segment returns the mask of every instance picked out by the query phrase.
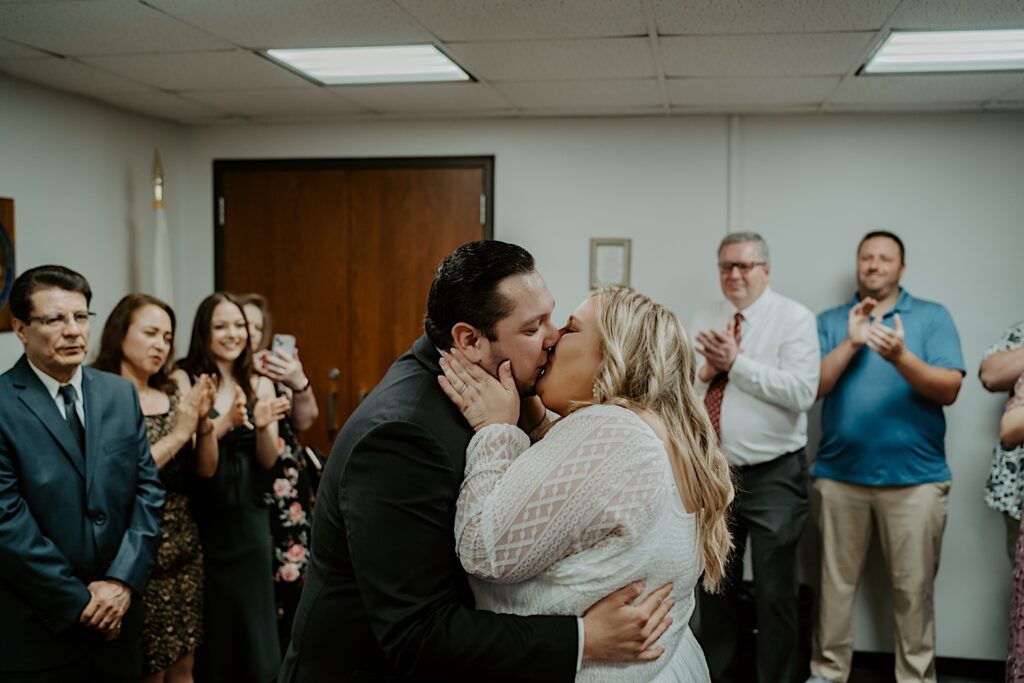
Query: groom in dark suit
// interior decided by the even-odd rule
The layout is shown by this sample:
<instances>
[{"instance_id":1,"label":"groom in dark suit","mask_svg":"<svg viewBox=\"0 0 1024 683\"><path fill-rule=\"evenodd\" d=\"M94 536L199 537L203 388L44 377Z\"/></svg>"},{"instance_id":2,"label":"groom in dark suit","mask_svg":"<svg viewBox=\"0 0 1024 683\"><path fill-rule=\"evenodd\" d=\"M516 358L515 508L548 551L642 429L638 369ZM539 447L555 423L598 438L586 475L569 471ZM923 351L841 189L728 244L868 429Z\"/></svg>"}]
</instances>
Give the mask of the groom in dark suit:
<instances>
[{"instance_id":1,"label":"groom in dark suit","mask_svg":"<svg viewBox=\"0 0 1024 683\"><path fill-rule=\"evenodd\" d=\"M24 347L24 355L0 380L0 683L136 681L141 677L141 596L153 564L161 530L163 492L151 454L138 399L130 383L115 375L81 367L89 341L91 289L84 277L62 266L43 266L24 272L12 285L10 304L15 332Z\"/></svg>"},{"instance_id":2,"label":"groom in dark suit","mask_svg":"<svg viewBox=\"0 0 1024 683\"><path fill-rule=\"evenodd\" d=\"M635 606L630 603L642 593L639 585L628 586L597 603L585 616L514 616L474 610L472 593L455 551L454 516L472 430L438 385L440 348L458 347L494 374L500 362L510 358L519 391L528 396L559 334L551 319L554 303L530 255L518 246L494 241L465 244L442 262L429 293L424 335L401 357L346 423L333 448L320 485L314 514L311 561L279 682L364 681L572 681L583 659L626 662L657 657L659 650L648 647L664 627L667 587Z\"/></svg>"}]
</instances>

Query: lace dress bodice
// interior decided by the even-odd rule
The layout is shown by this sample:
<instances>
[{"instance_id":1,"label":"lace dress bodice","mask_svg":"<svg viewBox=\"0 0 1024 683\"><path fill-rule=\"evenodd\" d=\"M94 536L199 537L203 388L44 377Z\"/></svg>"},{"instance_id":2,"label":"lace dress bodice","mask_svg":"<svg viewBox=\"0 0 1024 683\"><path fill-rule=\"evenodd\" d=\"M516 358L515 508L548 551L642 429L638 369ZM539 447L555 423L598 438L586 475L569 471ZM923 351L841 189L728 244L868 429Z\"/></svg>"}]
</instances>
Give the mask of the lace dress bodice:
<instances>
[{"instance_id":1,"label":"lace dress bodice","mask_svg":"<svg viewBox=\"0 0 1024 683\"><path fill-rule=\"evenodd\" d=\"M704 657L688 625L694 606L694 588L702 572L695 517L683 509L664 444L635 412L616 406L590 406L575 412L555 424L541 441L532 446L527 435L513 425L493 425L478 432L468 446L465 478L458 502L456 521L457 550L480 609L523 615L548 614L581 615L596 601L636 579L645 579L650 591L671 580L676 604L670 613L674 622L658 642L667 648L664 655L654 662L626 665L584 664L576 681L675 681L705 683L709 680Z\"/></svg>"}]
</instances>

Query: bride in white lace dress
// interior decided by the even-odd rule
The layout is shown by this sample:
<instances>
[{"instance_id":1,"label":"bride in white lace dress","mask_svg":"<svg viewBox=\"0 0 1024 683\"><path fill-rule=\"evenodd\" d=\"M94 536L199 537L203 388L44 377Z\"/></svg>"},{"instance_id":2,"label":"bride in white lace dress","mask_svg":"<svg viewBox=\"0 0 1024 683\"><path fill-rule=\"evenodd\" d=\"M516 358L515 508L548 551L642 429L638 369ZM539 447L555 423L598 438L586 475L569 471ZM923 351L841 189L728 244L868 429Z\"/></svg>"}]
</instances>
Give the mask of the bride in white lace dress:
<instances>
[{"instance_id":1,"label":"bride in white lace dress","mask_svg":"<svg viewBox=\"0 0 1024 683\"><path fill-rule=\"evenodd\" d=\"M650 587L673 581L672 623L658 641L665 653L653 661L631 664L584 663L576 681L662 681L708 683L709 677L703 654L688 625L694 606L694 588L702 574L705 588L715 590L732 544L724 517L733 493L728 467L717 445L710 422L693 389L694 354L675 315L632 289L604 289L582 303L570 318L536 388L544 406L562 417L534 431L547 431L535 444L519 427L520 401L507 363L501 364L497 380L458 354L443 356L441 386L477 431L468 448L465 479L458 502L456 522L457 551L469 578L479 608L501 613L581 615L599 599L634 580L645 579Z\"/></svg>"}]
</instances>

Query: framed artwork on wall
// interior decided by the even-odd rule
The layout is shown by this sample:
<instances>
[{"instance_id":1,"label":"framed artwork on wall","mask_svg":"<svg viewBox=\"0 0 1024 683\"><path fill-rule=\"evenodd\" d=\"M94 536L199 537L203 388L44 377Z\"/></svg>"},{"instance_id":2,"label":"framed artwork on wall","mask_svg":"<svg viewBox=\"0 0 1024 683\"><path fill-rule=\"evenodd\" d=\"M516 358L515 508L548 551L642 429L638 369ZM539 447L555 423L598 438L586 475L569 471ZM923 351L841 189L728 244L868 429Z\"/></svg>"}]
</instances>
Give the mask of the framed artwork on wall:
<instances>
[{"instance_id":1,"label":"framed artwork on wall","mask_svg":"<svg viewBox=\"0 0 1024 683\"><path fill-rule=\"evenodd\" d=\"M591 238L590 243L590 286L592 290L607 286L630 286L631 240L624 238Z\"/></svg>"},{"instance_id":2,"label":"framed artwork on wall","mask_svg":"<svg viewBox=\"0 0 1024 683\"><path fill-rule=\"evenodd\" d=\"M0 332L11 331L12 327L11 318L8 300L15 275L14 224L14 203L13 199L0 198Z\"/></svg>"}]
</instances>

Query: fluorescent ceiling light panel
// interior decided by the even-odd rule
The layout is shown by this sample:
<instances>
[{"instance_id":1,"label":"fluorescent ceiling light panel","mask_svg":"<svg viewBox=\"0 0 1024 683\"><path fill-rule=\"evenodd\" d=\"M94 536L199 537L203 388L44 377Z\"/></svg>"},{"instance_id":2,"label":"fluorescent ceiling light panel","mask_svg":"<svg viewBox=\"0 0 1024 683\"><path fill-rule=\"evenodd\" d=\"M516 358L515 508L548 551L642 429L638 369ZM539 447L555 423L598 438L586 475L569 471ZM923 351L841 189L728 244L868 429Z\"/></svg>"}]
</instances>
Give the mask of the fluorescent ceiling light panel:
<instances>
[{"instance_id":1,"label":"fluorescent ceiling light panel","mask_svg":"<svg viewBox=\"0 0 1024 683\"><path fill-rule=\"evenodd\" d=\"M469 75L435 47L429 45L296 49L269 49L267 55L310 78L326 85L449 81L469 81Z\"/></svg>"},{"instance_id":2,"label":"fluorescent ceiling light panel","mask_svg":"<svg viewBox=\"0 0 1024 683\"><path fill-rule=\"evenodd\" d=\"M1024 70L1024 29L1016 30L945 31L898 31L891 33L862 71L870 74L889 73Z\"/></svg>"}]
</instances>

